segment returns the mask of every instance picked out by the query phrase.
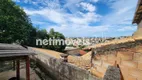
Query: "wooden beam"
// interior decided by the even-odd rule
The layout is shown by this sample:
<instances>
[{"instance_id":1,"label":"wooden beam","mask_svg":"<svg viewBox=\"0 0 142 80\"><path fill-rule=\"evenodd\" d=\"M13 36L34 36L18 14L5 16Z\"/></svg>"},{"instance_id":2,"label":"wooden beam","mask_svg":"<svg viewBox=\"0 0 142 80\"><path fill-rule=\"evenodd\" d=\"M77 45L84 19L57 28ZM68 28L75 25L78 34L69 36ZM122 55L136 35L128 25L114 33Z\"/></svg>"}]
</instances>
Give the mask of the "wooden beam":
<instances>
[{"instance_id":1,"label":"wooden beam","mask_svg":"<svg viewBox=\"0 0 142 80\"><path fill-rule=\"evenodd\" d=\"M35 55L35 53L30 51L16 51L12 52L11 50L11 52L9 51L5 52L7 51L2 51L4 52L0 51L0 57L6 57L19 56L24 56L31 55Z\"/></svg>"},{"instance_id":2,"label":"wooden beam","mask_svg":"<svg viewBox=\"0 0 142 80\"><path fill-rule=\"evenodd\" d=\"M30 59L28 55L26 58L26 80L30 80Z\"/></svg>"},{"instance_id":3,"label":"wooden beam","mask_svg":"<svg viewBox=\"0 0 142 80\"><path fill-rule=\"evenodd\" d=\"M21 60L25 60L25 56L12 56L6 57L8 56L4 57L0 57L0 61L8 61L15 60L15 67L16 65L16 60L19 60L17 59Z\"/></svg>"},{"instance_id":4,"label":"wooden beam","mask_svg":"<svg viewBox=\"0 0 142 80\"><path fill-rule=\"evenodd\" d=\"M16 68L16 74L17 80L20 80L20 60L17 60L16 63L17 67Z\"/></svg>"}]
</instances>

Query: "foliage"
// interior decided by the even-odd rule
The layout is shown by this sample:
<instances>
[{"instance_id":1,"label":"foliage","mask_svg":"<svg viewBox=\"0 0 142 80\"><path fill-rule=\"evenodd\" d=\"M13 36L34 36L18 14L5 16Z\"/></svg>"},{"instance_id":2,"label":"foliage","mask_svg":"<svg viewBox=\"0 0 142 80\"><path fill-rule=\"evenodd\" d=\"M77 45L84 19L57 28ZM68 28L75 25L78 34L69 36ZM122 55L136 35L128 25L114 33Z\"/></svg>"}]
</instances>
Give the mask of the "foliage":
<instances>
[{"instance_id":1,"label":"foliage","mask_svg":"<svg viewBox=\"0 0 142 80\"><path fill-rule=\"evenodd\" d=\"M31 46L36 47L46 48L59 51L63 51L65 47L65 45L57 45L53 46L55 45L49 46L51 45L47 46L36 46L36 39L47 39L51 38L55 37L53 38L65 39L64 35L58 32L55 32L54 29L51 29L49 33L44 29L41 30L34 27L33 27L31 22L29 18L22 8L19 8L21 7L17 5L11 0L0 0L0 43L19 43L19 44Z\"/></svg>"},{"instance_id":2,"label":"foliage","mask_svg":"<svg viewBox=\"0 0 142 80\"><path fill-rule=\"evenodd\" d=\"M30 21L30 20L26 14L23 10L24 9L22 9L13 2L10 0L0 0L0 5L1 3L0 8L0 42L13 43L11 42L19 41L19 42L23 40L24 41L26 42L27 40L28 34L29 34L32 27L32 25Z\"/></svg>"},{"instance_id":3,"label":"foliage","mask_svg":"<svg viewBox=\"0 0 142 80\"><path fill-rule=\"evenodd\" d=\"M49 38L50 38L54 39L53 38L58 39L62 40L60 39L64 40L65 40L65 39L64 35L58 32L55 32L53 28L51 28L49 32ZM65 48L66 46L63 42L59 43L61 42L57 42L57 45L51 45L47 48L49 48L53 50L55 49L57 51L63 51ZM60 46L60 44L61 44L61 45Z\"/></svg>"},{"instance_id":4,"label":"foliage","mask_svg":"<svg viewBox=\"0 0 142 80\"><path fill-rule=\"evenodd\" d=\"M86 47L85 45L79 45L79 48L82 49Z\"/></svg>"}]
</instances>

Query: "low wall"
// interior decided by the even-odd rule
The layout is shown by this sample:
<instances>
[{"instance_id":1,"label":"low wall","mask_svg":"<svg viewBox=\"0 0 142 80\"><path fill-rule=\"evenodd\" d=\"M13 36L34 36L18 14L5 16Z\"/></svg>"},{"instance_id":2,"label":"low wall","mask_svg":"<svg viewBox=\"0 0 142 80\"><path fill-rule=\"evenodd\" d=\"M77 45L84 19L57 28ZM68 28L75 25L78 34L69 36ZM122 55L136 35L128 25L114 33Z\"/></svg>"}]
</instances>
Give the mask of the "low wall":
<instances>
[{"instance_id":1,"label":"low wall","mask_svg":"<svg viewBox=\"0 0 142 80\"><path fill-rule=\"evenodd\" d=\"M142 42L141 40L137 40L139 41L125 43L112 45L103 47L100 48L97 55L96 54L93 60L93 64L95 65L95 68L100 74L94 72L94 74L100 77L103 77L104 76L106 71L108 67L108 66L112 65L111 66L116 64L119 65L120 71L121 71L123 80L142 80L142 75L141 77L142 73ZM102 53L101 51L102 48Z\"/></svg>"},{"instance_id":2,"label":"low wall","mask_svg":"<svg viewBox=\"0 0 142 80\"><path fill-rule=\"evenodd\" d=\"M37 56L35 58L38 67L44 72L51 77L52 77L53 80L102 80L90 74L90 72L86 70L79 68L74 65L67 63L63 62L59 59L53 58L55 57L50 56L47 54L41 53L37 51L36 50Z\"/></svg>"}]
</instances>

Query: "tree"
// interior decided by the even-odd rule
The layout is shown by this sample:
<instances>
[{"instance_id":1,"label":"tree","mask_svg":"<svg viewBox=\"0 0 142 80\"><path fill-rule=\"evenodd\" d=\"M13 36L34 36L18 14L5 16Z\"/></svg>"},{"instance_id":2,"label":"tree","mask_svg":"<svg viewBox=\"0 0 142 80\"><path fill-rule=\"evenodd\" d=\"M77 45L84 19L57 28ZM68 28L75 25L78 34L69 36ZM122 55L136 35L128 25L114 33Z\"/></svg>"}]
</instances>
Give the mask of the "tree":
<instances>
[{"instance_id":1,"label":"tree","mask_svg":"<svg viewBox=\"0 0 142 80\"><path fill-rule=\"evenodd\" d=\"M62 40L60 39L64 40L65 40L65 39L64 35L58 32L55 32L53 28L51 28L49 32L49 38L53 39L53 38L58 39ZM48 48L53 50L60 51L62 52L62 50L63 52L66 46L62 41L61 44L59 44L60 42L55 43L58 45L53 45L53 44L48 46Z\"/></svg>"},{"instance_id":2,"label":"tree","mask_svg":"<svg viewBox=\"0 0 142 80\"><path fill-rule=\"evenodd\" d=\"M58 32L55 32L54 29L51 29L49 33L44 29L41 30L36 28L32 26L32 24L30 20L22 8L21 8L17 5L11 0L0 0L0 43L15 43L15 42L20 44L22 45L26 45L35 47L39 47L46 48L59 51L63 51L65 47L65 45L60 45L44 46L45 45L41 46L37 46L36 43L36 39L47 39L52 38L65 39L64 35Z\"/></svg>"},{"instance_id":3,"label":"tree","mask_svg":"<svg viewBox=\"0 0 142 80\"><path fill-rule=\"evenodd\" d=\"M51 28L49 32L50 35L54 35L55 32L53 28Z\"/></svg>"},{"instance_id":4,"label":"tree","mask_svg":"<svg viewBox=\"0 0 142 80\"><path fill-rule=\"evenodd\" d=\"M40 30L38 30L37 33L36 37L37 35L37 38L42 39L47 39L48 37L47 31L44 29Z\"/></svg>"},{"instance_id":5,"label":"tree","mask_svg":"<svg viewBox=\"0 0 142 80\"><path fill-rule=\"evenodd\" d=\"M32 25L30 20L26 14L23 9L22 9L13 2L10 0L0 0L0 5L1 3L0 8L0 42L3 43L12 43L18 41L18 42L23 41L24 41L25 45L27 41L28 43L28 37L32 29Z\"/></svg>"}]
</instances>

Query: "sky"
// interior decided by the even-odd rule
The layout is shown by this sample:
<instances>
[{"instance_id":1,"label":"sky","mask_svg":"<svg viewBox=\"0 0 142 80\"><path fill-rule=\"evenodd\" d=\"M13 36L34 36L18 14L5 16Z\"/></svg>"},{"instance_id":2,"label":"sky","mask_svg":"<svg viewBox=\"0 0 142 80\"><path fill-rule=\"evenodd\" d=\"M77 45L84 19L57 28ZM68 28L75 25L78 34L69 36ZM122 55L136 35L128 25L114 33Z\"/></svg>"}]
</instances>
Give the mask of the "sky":
<instances>
[{"instance_id":1,"label":"sky","mask_svg":"<svg viewBox=\"0 0 142 80\"><path fill-rule=\"evenodd\" d=\"M41 29L46 29L49 33L49 29L54 28L54 30L60 32L66 36L67 37L113 37L126 36L130 36L136 31L137 27L137 25L136 24L132 24L133 19L136 8L137 2L139 0L12 0L15 1L17 5L21 5L19 6L24 9L24 10L27 14L31 20L32 24L36 27L38 27Z\"/></svg>"}]
</instances>

